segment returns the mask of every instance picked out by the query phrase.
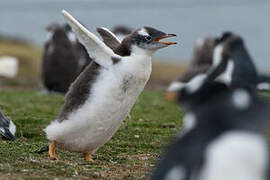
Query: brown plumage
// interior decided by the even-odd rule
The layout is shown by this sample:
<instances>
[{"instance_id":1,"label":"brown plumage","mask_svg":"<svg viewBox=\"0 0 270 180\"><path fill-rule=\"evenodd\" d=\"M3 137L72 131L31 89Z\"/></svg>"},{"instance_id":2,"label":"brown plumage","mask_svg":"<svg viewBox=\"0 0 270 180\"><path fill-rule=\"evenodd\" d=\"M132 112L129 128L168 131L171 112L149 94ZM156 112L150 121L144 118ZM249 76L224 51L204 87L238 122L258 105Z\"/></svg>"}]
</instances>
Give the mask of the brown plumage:
<instances>
[{"instance_id":1,"label":"brown plumage","mask_svg":"<svg viewBox=\"0 0 270 180\"><path fill-rule=\"evenodd\" d=\"M90 91L92 85L95 81L97 76L98 76L100 67L98 64L93 61L92 61L77 78L71 85L69 90L65 98L65 102L60 113L58 117L58 121L60 122L67 118L67 117L72 111L73 110L79 107L87 98L91 92Z\"/></svg>"},{"instance_id":2,"label":"brown plumage","mask_svg":"<svg viewBox=\"0 0 270 180\"><path fill-rule=\"evenodd\" d=\"M41 77L44 85L49 91L54 91L64 93L67 91L70 84L76 77L78 72L78 65L76 57L76 51L74 47L68 38L63 28L58 26L57 26L52 37L50 41L47 41L44 48L44 52L43 56Z\"/></svg>"}]
</instances>

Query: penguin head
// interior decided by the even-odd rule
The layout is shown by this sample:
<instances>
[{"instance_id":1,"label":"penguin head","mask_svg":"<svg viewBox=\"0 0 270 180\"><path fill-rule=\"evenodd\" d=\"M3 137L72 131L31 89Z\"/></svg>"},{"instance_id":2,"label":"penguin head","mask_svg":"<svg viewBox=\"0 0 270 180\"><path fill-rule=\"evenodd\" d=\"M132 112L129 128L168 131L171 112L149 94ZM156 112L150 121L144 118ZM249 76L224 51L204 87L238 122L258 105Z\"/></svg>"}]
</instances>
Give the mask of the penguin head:
<instances>
[{"instance_id":1,"label":"penguin head","mask_svg":"<svg viewBox=\"0 0 270 180\"><path fill-rule=\"evenodd\" d=\"M175 42L160 41L163 39L176 36L175 34L167 34L163 32L158 30L151 27L144 27L135 31L124 39L122 42L122 44L129 46L132 52L132 47L135 46L148 51L153 52L161 48L168 47L166 46L172 45L177 43Z\"/></svg>"},{"instance_id":2,"label":"penguin head","mask_svg":"<svg viewBox=\"0 0 270 180\"><path fill-rule=\"evenodd\" d=\"M214 66L216 66L221 63L221 61L227 60L233 57L232 56L233 51L239 47L244 45L244 42L242 38L238 35L231 32L224 32L221 36L215 39L215 46L213 56L214 62Z\"/></svg>"},{"instance_id":3,"label":"penguin head","mask_svg":"<svg viewBox=\"0 0 270 180\"><path fill-rule=\"evenodd\" d=\"M230 32L224 32L221 36L216 38L214 43L215 45L215 47L213 53L213 64L214 66L218 66L222 61L225 61L229 59L228 54L224 52L224 45L225 45L227 40L231 38L234 35Z\"/></svg>"},{"instance_id":4,"label":"penguin head","mask_svg":"<svg viewBox=\"0 0 270 180\"><path fill-rule=\"evenodd\" d=\"M127 35L131 34L133 30L132 29L132 28L122 25L120 25L115 27L114 27L112 31L114 34L118 34Z\"/></svg>"},{"instance_id":5,"label":"penguin head","mask_svg":"<svg viewBox=\"0 0 270 180\"><path fill-rule=\"evenodd\" d=\"M71 28L68 24L64 24L62 25L57 23L53 23L46 27L46 31L48 32L48 39L51 39L56 42L65 40L69 40L72 43L77 43L78 41L75 36L71 29Z\"/></svg>"},{"instance_id":6,"label":"penguin head","mask_svg":"<svg viewBox=\"0 0 270 180\"><path fill-rule=\"evenodd\" d=\"M129 27L122 25L118 25L120 26L115 26L112 31L114 35L115 34L118 38L118 40L119 38L121 42L125 37L126 37L133 32L133 29Z\"/></svg>"}]
</instances>

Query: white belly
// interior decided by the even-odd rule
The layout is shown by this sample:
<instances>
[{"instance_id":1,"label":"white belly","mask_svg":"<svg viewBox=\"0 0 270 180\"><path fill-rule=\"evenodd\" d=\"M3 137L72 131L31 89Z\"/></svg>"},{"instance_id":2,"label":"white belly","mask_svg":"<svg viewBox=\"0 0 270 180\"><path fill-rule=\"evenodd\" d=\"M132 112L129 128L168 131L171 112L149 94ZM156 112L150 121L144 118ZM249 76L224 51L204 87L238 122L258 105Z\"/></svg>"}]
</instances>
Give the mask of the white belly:
<instances>
[{"instance_id":1,"label":"white belly","mask_svg":"<svg viewBox=\"0 0 270 180\"><path fill-rule=\"evenodd\" d=\"M121 123L129 113L136 100L142 91L150 75L151 71L144 74L124 73L116 73L120 70L115 69L105 70L103 69L93 87L87 100L81 107L70 114L67 120L60 123L55 121L45 129L49 140L56 140L57 143L60 144L70 151L83 152L94 152L99 147L108 141L121 125Z\"/></svg>"}]
</instances>

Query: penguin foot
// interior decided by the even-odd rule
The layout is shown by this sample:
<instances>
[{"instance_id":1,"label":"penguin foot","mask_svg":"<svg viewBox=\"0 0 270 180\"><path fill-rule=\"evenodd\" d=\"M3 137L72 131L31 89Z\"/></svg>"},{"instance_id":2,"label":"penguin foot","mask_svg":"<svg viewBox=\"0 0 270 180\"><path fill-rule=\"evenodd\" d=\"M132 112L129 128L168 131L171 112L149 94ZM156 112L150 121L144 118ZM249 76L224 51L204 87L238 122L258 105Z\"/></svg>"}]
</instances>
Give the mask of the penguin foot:
<instances>
[{"instance_id":1,"label":"penguin foot","mask_svg":"<svg viewBox=\"0 0 270 180\"><path fill-rule=\"evenodd\" d=\"M92 154L90 153L85 153L85 160L89 162L94 162L94 160L92 158Z\"/></svg>"},{"instance_id":2,"label":"penguin foot","mask_svg":"<svg viewBox=\"0 0 270 180\"><path fill-rule=\"evenodd\" d=\"M56 149L56 141L51 141L49 145L49 155L51 160L58 160L58 158L57 158L55 153Z\"/></svg>"}]
</instances>

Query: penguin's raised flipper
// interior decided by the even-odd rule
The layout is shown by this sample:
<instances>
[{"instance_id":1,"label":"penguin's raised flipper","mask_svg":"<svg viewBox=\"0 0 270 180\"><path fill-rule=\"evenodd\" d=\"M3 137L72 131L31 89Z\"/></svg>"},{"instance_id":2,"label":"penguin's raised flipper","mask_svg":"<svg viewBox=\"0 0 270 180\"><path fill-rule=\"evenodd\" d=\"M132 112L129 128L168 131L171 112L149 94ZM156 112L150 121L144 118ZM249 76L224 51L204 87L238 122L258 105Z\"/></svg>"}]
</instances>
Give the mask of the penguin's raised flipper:
<instances>
[{"instance_id":1,"label":"penguin's raised flipper","mask_svg":"<svg viewBox=\"0 0 270 180\"><path fill-rule=\"evenodd\" d=\"M97 32L99 33L102 38L104 43L109 47L114 50L119 46L120 46L121 42L111 31L104 27L99 27L101 28L97 28Z\"/></svg>"},{"instance_id":2,"label":"penguin's raised flipper","mask_svg":"<svg viewBox=\"0 0 270 180\"><path fill-rule=\"evenodd\" d=\"M112 49L110 48L97 37L97 36L90 32L82 25L67 12L68 11L63 10L62 13L66 21L72 28L72 29L80 41L84 45L91 57L96 63L105 68L109 68L110 66L114 64L113 58L114 59L121 59L121 56L118 55L114 53Z\"/></svg>"}]
</instances>

